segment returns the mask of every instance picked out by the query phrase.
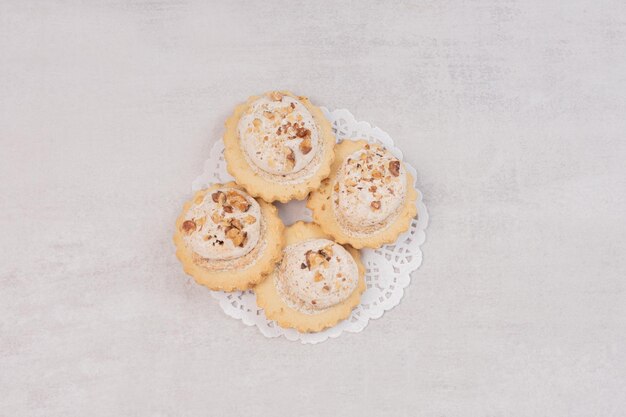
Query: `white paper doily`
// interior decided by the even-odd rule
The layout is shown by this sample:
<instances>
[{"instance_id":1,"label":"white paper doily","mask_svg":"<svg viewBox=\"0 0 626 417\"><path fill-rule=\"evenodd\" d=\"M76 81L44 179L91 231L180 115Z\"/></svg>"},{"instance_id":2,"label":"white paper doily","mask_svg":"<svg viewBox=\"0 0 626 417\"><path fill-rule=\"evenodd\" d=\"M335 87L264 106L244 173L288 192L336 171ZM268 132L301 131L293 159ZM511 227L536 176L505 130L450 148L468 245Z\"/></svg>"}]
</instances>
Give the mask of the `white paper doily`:
<instances>
[{"instance_id":1,"label":"white paper doily","mask_svg":"<svg viewBox=\"0 0 626 417\"><path fill-rule=\"evenodd\" d=\"M418 191L417 210L419 215L412 221L410 229L400 236L395 244L387 245L375 250L369 249L362 250L362 259L367 270L366 277L367 289L362 295L360 305L353 311L351 316L334 327L318 333L301 333L293 329L284 329L266 318L263 310L257 307L254 293L250 291L226 293L219 291L211 291L213 297L217 299L224 312L231 317L242 320L248 326L255 326L267 337L277 337L283 335L289 340L305 343L319 343L331 338L337 338L343 331L360 332L366 327L370 319L380 318L384 313L399 304L410 281L410 273L421 265L422 257L420 246L425 240L425 231L428 221L428 213L422 201L422 194ZM402 161L403 155L386 132L365 122L358 122L348 110L342 109L330 111L322 106L322 111L330 122L338 141L345 139L364 139L374 143L380 143ZM234 179L227 172L223 154L224 148L223 141L218 140L212 148L210 158L204 163L204 172L192 182L192 190L196 191L216 182L224 183ZM298 220L311 220L310 212L306 207L304 201L296 201L285 204L277 203L280 215L286 225L291 224ZM413 177L417 178L415 169L405 161L406 167Z\"/></svg>"}]
</instances>

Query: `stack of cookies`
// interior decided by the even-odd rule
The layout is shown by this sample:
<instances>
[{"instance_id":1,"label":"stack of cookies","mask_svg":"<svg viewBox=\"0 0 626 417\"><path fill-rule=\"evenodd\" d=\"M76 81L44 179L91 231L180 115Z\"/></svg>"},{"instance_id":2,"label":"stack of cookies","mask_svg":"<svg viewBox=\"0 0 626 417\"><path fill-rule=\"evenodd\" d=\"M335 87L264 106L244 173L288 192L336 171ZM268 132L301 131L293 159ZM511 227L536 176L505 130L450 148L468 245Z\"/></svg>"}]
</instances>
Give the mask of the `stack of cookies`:
<instances>
[{"instance_id":1,"label":"stack of cookies","mask_svg":"<svg viewBox=\"0 0 626 417\"><path fill-rule=\"evenodd\" d=\"M224 139L227 168L236 181L224 184L215 184L198 192L185 204L176 224L175 237L176 253L185 271L199 283L214 290L231 291L251 289L255 292L258 305L265 310L266 316L283 327L305 332L316 332L331 327L350 316L365 288L365 269L360 259L359 249L379 247L393 242L406 230L417 213L416 205L417 193L412 186L413 180L401 161L384 148L357 138L336 143L330 124L321 111L306 98L286 91L273 91L261 96L254 96L235 108L233 115L227 119ZM315 223L298 222L288 227L284 226L273 203L306 199Z\"/></svg>"}]
</instances>

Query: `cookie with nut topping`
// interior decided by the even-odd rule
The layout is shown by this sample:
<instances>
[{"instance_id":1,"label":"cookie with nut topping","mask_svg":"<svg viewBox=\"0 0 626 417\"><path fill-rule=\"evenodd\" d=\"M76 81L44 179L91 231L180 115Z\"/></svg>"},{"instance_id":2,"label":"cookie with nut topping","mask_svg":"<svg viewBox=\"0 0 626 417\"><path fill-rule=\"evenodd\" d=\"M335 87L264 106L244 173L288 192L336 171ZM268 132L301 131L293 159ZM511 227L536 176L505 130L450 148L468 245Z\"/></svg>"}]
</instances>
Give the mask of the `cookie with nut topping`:
<instances>
[{"instance_id":1,"label":"cookie with nut topping","mask_svg":"<svg viewBox=\"0 0 626 417\"><path fill-rule=\"evenodd\" d=\"M197 282L214 290L230 291L247 289L262 281L280 259L283 245L283 225L274 206L261 200L254 199L241 187L232 182L225 184L215 184L208 188L197 192L191 201L186 202L181 213L176 222L174 241L176 248L176 255L183 265L184 271L193 277Z\"/></svg>"},{"instance_id":2,"label":"cookie with nut topping","mask_svg":"<svg viewBox=\"0 0 626 417\"><path fill-rule=\"evenodd\" d=\"M353 309L359 304L361 295L365 288L365 270L357 250L349 246L343 246L331 240L318 225L300 221L285 229L286 244L281 262L268 278L254 288L258 305L264 309L267 317L277 322L281 327L294 328L302 332L317 332L332 326L349 317Z\"/></svg>"},{"instance_id":3,"label":"cookie with nut topping","mask_svg":"<svg viewBox=\"0 0 626 417\"><path fill-rule=\"evenodd\" d=\"M347 243L356 248L377 248L385 244L394 242L400 234L408 229L417 212L416 204L417 192L412 185L413 179L399 159L382 146L369 143L363 140L354 141L344 140L334 148L336 156L331 168L331 175L323 181L319 189L310 194L307 205L312 211L314 220L339 243Z\"/></svg>"},{"instance_id":4,"label":"cookie with nut topping","mask_svg":"<svg viewBox=\"0 0 626 417\"><path fill-rule=\"evenodd\" d=\"M232 116L228 118L225 124L226 129L224 137L225 149L225 157L229 173L253 196L260 197L269 202L278 201L284 202L304 199L309 192L319 187L320 182L328 176L334 153L335 138L330 125L319 108L313 105L306 97L298 96L286 91L273 91L261 96L250 97L247 102L236 107Z\"/></svg>"}]
</instances>

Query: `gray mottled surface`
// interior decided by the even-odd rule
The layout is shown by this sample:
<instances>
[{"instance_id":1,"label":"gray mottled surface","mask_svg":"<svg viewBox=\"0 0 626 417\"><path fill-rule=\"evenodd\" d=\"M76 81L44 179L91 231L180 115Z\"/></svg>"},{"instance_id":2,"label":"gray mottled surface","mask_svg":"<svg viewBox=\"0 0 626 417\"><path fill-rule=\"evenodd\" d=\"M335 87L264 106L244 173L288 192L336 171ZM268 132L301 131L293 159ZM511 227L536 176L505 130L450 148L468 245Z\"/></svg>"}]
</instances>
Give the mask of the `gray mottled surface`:
<instances>
[{"instance_id":1,"label":"gray mottled surface","mask_svg":"<svg viewBox=\"0 0 626 417\"><path fill-rule=\"evenodd\" d=\"M626 6L622 0L510 0L395 2L307 2L217 3L174 0L136 1L4 1L0 12L0 416L323 416L624 416L626 408ZM344 107L388 131L419 172L419 183L432 216L421 269L416 273L401 305L362 332L315 346L265 339L259 332L225 316L208 293L185 276L175 258L171 241L173 221L232 107L249 95L273 88L291 88L330 108Z\"/></svg>"}]
</instances>

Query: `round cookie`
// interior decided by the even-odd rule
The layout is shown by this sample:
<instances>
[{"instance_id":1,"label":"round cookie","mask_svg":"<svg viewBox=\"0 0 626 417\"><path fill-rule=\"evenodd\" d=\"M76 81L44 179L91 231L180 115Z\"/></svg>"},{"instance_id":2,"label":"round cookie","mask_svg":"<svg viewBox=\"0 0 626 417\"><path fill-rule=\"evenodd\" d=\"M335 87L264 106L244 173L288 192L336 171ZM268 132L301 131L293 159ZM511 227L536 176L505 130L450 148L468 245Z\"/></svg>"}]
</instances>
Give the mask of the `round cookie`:
<instances>
[{"instance_id":1,"label":"round cookie","mask_svg":"<svg viewBox=\"0 0 626 417\"><path fill-rule=\"evenodd\" d=\"M317 332L332 326L349 317L352 311L360 303L360 296L365 289L365 270L357 250L349 246L345 247L334 242L315 223L305 223L300 221L285 229L285 245L282 261L268 278L254 288L258 305L264 309L267 317L277 322L281 327L294 328L302 332Z\"/></svg>"},{"instance_id":2,"label":"round cookie","mask_svg":"<svg viewBox=\"0 0 626 417\"><path fill-rule=\"evenodd\" d=\"M295 199L300 200L305 198L309 192L319 187L320 182L328 176L334 155L335 138L330 125L320 110L305 97L295 95L287 91L273 91L261 96L250 97L247 102L236 107L233 114L226 121L224 139L225 149L224 153L229 173L253 196L260 197L269 202L276 201L286 202Z\"/></svg>"},{"instance_id":3,"label":"round cookie","mask_svg":"<svg viewBox=\"0 0 626 417\"><path fill-rule=\"evenodd\" d=\"M376 248L395 241L399 235L408 229L417 212L416 202L417 192L413 187L413 178L405 168L403 163L382 146L371 144L363 140L354 141L344 140L334 148L336 157L331 167L331 175L323 181L319 189L311 193L307 205L312 211L314 221L318 223L322 229L340 243L347 243L358 249L365 247Z\"/></svg>"},{"instance_id":4,"label":"round cookie","mask_svg":"<svg viewBox=\"0 0 626 417\"><path fill-rule=\"evenodd\" d=\"M185 203L182 212L176 222L174 241L176 248L176 255L181 262L185 272L194 278L196 282L214 290L233 291L247 289L261 281L271 272L282 255L284 225L278 216L277 209L271 204L253 198L241 187L231 182L226 184L215 184L208 188L197 192L191 200Z\"/></svg>"}]
</instances>

